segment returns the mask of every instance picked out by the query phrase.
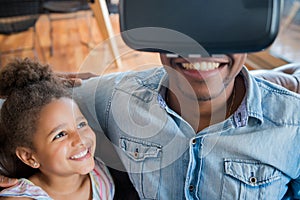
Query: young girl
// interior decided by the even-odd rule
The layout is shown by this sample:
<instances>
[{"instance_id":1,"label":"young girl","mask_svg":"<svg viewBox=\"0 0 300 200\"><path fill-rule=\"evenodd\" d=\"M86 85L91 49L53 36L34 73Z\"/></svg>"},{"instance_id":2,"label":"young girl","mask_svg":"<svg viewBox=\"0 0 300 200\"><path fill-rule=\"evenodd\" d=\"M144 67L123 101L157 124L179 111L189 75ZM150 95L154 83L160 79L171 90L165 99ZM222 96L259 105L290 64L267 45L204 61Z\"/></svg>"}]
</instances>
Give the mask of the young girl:
<instances>
[{"instance_id":1,"label":"young girl","mask_svg":"<svg viewBox=\"0 0 300 200\"><path fill-rule=\"evenodd\" d=\"M104 199L113 199L114 191L114 187L112 179L107 169L102 161L98 158L94 158L95 144L95 135L76 103L72 99L68 91L50 69L48 65L42 65L29 59L16 60L8 65L0 71L0 96L7 98L2 106L0 119L1 131L1 151L2 161L6 161L0 167L0 174L20 179L17 184L0 192L0 197L22 197L26 199L47 199L63 200L70 199L75 200Z\"/></svg>"}]
</instances>

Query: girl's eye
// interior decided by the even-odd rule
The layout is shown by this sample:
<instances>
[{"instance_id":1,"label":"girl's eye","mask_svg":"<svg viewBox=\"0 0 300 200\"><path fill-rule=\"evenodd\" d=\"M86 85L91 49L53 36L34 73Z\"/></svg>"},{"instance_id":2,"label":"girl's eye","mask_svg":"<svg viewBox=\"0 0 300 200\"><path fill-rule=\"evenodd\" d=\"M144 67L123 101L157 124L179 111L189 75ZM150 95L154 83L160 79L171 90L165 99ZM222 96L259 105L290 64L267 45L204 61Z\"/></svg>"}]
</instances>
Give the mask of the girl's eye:
<instances>
[{"instance_id":1,"label":"girl's eye","mask_svg":"<svg viewBox=\"0 0 300 200\"><path fill-rule=\"evenodd\" d=\"M87 122L85 121L81 122L80 122L77 127L79 129L84 127L87 126Z\"/></svg>"},{"instance_id":2,"label":"girl's eye","mask_svg":"<svg viewBox=\"0 0 300 200\"><path fill-rule=\"evenodd\" d=\"M54 140L58 139L66 135L66 132L63 131L59 133L52 139Z\"/></svg>"}]
</instances>

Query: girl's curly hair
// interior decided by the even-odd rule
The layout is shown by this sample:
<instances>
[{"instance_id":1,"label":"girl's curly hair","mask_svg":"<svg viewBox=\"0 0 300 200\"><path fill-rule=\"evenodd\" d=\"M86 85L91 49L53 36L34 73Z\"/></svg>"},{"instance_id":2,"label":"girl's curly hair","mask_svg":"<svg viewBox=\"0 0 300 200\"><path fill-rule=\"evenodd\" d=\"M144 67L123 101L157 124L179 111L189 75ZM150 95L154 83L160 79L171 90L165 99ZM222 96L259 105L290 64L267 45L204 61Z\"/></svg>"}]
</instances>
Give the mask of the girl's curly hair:
<instances>
[{"instance_id":1,"label":"girl's curly hair","mask_svg":"<svg viewBox=\"0 0 300 200\"><path fill-rule=\"evenodd\" d=\"M46 105L54 99L58 99L62 97L66 97L71 98L71 95L69 91L55 75L49 65L43 65L36 61L27 58L23 59L15 59L4 67L0 72L0 96L6 98L1 108L0 123L0 133L4 139L0 143L6 143L0 147L6 153L6 159L10 158L16 162L16 158L15 151L18 146L28 147L34 149L32 142L33 135L36 131L36 126L40 111ZM16 169L9 170L5 175L8 175L12 177L16 176ZM18 166L17 162L14 166Z\"/></svg>"}]
</instances>

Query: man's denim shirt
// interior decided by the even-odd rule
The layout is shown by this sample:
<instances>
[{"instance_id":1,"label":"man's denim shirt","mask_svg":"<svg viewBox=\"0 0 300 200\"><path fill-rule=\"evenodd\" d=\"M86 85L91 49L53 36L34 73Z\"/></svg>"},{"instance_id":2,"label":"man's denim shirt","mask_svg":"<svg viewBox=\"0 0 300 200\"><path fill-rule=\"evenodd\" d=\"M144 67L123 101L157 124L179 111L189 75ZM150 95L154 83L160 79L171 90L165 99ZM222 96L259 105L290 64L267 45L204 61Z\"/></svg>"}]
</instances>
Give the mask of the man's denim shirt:
<instances>
[{"instance_id":1,"label":"man's denim shirt","mask_svg":"<svg viewBox=\"0 0 300 200\"><path fill-rule=\"evenodd\" d=\"M241 71L247 90L243 103L233 115L223 122L216 124L197 133L193 129L184 119L168 107L163 99L168 78L164 68L158 68L140 72L131 72L112 74L91 79L85 82L82 87L76 89L74 93L79 100L81 109L86 115L90 124L97 133L98 152L101 152L101 157L109 166L118 168L116 154L120 156L141 199L181 200L186 199L219 200L219 199L232 200L238 199L251 200L265 199L269 200L286 199L300 199L300 97L295 93L290 92L281 87L251 76L244 67ZM104 131L116 150L109 149L109 140L102 135L100 131Z\"/></svg>"}]
</instances>

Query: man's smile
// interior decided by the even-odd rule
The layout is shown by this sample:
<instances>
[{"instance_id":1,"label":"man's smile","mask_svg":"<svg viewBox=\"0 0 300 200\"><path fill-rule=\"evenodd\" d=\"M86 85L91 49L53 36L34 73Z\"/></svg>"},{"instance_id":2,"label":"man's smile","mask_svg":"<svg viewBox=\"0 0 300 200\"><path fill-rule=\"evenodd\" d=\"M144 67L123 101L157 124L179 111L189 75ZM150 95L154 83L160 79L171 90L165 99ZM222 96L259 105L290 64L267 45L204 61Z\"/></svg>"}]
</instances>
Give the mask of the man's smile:
<instances>
[{"instance_id":1,"label":"man's smile","mask_svg":"<svg viewBox=\"0 0 300 200\"><path fill-rule=\"evenodd\" d=\"M193 59L194 58L188 59L174 59L173 62L178 66L186 70L195 70L203 72L210 71L217 69L223 66L227 65L231 63L231 58L225 55L218 55L214 57L209 57Z\"/></svg>"},{"instance_id":2,"label":"man's smile","mask_svg":"<svg viewBox=\"0 0 300 200\"><path fill-rule=\"evenodd\" d=\"M219 63L213 62L196 62L194 63L182 63L182 67L185 69L193 69L201 71L206 71L213 70L219 67Z\"/></svg>"}]
</instances>

